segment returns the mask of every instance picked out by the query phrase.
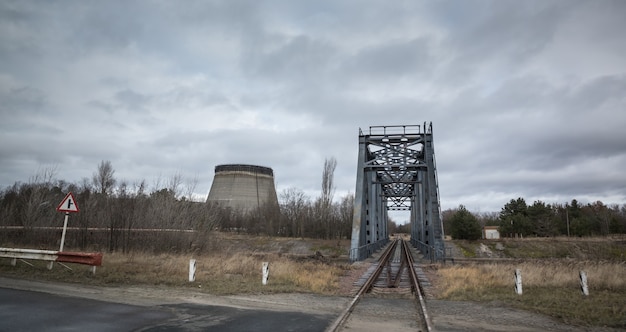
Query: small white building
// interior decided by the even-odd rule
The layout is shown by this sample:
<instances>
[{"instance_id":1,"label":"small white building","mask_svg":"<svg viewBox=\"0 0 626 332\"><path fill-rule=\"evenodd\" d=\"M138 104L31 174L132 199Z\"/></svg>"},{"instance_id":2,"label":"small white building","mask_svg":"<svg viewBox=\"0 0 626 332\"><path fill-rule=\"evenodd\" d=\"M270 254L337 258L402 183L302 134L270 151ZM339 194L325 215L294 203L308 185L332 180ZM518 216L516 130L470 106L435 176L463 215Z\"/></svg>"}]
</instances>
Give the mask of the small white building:
<instances>
[{"instance_id":1,"label":"small white building","mask_svg":"<svg viewBox=\"0 0 626 332\"><path fill-rule=\"evenodd\" d=\"M483 229L483 239L500 239L499 226L484 226Z\"/></svg>"}]
</instances>

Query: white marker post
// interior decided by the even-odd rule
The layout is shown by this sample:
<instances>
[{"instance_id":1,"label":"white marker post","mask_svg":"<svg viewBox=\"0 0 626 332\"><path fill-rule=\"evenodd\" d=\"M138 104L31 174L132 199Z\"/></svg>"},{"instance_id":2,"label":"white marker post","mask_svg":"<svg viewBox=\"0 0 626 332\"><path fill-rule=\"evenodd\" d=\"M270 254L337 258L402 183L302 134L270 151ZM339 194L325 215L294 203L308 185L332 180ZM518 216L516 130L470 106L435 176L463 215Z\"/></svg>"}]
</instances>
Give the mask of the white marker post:
<instances>
[{"instance_id":1,"label":"white marker post","mask_svg":"<svg viewBox=\"0 0 626 332\"><path fill-rule=\"evenodd\" d=\"M58 206L56 209L59 212L65 212L64 224L62 234L59 252L63 252L65 238L69 215L70 212L79 212L79 208L73 195L70 191ZM51 261L50 268L53 266Z\"/></svg>"},{"instance_id":2,"label":"white marker post","mask_svg":"<svg viewBox=\"0 0 626 332\"><path fill-rule=\"evenodd\" d=\"M588 296L589 294L586 272L581 270L579 276L580 274L580 280L581 290L583 294L583 295Z\"/></svg>"},{"instance_id":3,"label":"white marker post","mask_svg":"<svg viewBox=\"0 0 626 332\"><path fill-rule=\"evenodd\" d=\"M262 267L262 274L263 272L262 283L264 285L266 285L269 277L269 262L263 262Z\"/></svg>"},{"instance_id":4,"label":"white marker post","mask_svg":"<svg viewBox=\"0 0 626 332\"><path fill-rule=\"evenodd\" d=\"M518 295L522 295L522 280L521 271L520 269L516 269L515 272L515 288L516 292Z\"/></svg>"},{"instance_id":5,"label":"white marker post","mask_svg":"<svg viewBox=\"0 0 626 332\"><path fill-rule=\"evenodd\" d=\"M190 259L189 266L189 282L193 282L195 281L196 265L196 260L194 259Z\"/></svg>"}]
</instances>

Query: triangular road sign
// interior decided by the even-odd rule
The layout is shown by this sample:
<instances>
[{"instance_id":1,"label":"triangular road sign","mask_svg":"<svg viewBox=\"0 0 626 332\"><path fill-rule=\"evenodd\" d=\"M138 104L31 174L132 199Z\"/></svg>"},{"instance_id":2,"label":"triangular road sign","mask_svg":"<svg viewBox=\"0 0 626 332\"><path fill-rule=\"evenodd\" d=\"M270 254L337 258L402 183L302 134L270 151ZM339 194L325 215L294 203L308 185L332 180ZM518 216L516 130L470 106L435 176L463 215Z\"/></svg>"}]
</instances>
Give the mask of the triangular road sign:
<instances>
[{"instance_id":1,"label":"triangular road sign","mask_svg":"<svg viewBox=\"0 0 626 332\"><path fill-rule=\"evenodd\" d=\"M58 206L56 210L60 212L79 212L79 209L76 203L76 201L72 193L70 192L69 192Z\"/></svg>"}]
</instances>

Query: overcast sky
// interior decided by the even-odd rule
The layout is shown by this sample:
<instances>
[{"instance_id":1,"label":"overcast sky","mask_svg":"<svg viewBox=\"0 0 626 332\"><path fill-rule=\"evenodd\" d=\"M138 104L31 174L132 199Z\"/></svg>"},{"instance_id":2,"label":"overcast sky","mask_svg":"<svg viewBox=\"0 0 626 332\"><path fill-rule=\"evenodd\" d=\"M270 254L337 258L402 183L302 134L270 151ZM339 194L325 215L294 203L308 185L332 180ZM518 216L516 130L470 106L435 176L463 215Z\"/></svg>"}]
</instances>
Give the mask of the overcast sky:
<instances>
[{"instance_id":1,"label":"overcast sky","mask_svg":"<svg viewBox=\"0 0 626 332\"><path fill-rule=\"evenodd\" d=\"M151 187L179 173L187 182L197 178L196 195L207 196L217 164L242 163L272 167L278 193L293 186L313 198L319 196L324 158L336 157L336 198L355 190L359 128L377 125L414 125L432 121L442 209L463 205L475 212L499 211L511 198L563 203L575 198L582 202L626 203L626 1L502 1L91 1L5 1L0 1L0 185L4 188L16 182L26 182L41 169L56 167L58 179L78 183L92 176L101 160L112 161L116 178L132 184L144 180Z\"/></svg>"}]
</instances>

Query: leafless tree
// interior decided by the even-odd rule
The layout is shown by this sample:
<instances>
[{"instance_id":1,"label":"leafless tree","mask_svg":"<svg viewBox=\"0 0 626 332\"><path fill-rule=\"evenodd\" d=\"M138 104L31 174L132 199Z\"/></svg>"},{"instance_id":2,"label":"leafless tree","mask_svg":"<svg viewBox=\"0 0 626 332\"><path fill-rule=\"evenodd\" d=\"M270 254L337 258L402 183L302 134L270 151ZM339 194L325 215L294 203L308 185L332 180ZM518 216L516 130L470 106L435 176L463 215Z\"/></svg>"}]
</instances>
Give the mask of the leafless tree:
<instances>
[{"instance_id":1,"label":"leafless tree","mask_svg":"<svg viewBox=\"0 0 626 332\"><path fill-rule=\"evenodd\" d=\"M332 229L334 222L333 205L334 189L335 191L334 180L334 172L337 165L336 158L332 157L329 159L325 159L322 177L322 191L319 204L319 212L320 222L324 230L325 236L326 238L330 238L332 233Z\"/></svg>"},{"instance_id":2,"label":"leafless tree","mask_svg":"<svg viewBox=\"0 0 626 332\"><path fill-rule=\"evenodd\" d=\"M115 172L110 161L103 161L98 166L97 171L93 174L92 179L95 190L101 195L98 198L99 211L98 218L101 224L105 224L108 219L109 223L109 251L111 252L115 250L118 242L119 232L116 218L112 217L112 209L109 197L113 192L116 181L114 177Z\"/></svg>"},{"instance_id":3,"label":"leafless tree","mask_svg":"<svg viewBox=\"0 0 626 332\"><path fill-rule=\"evenodd\" d=\"M307 213L307 209L310 209L310 199L306 196L304 192L293 187L285 189L280 195L281 203L281 211L289 226L287 229L289 230L288 235L296 237L304 237L304 223Z\"/></svg>"},{"instance_id":4,"label":"leafless tree","mask_svg":"<svg viewBox=\"0 0 626 332\"><path fill-rule=\"evenodd\" d=\"M110 161L106 161L102 160L98 167L97 171L93 175L92 180L95 187L96 191L105 196L111 194L116 182L114 175L115 172L112 165Z\"/></svg>"},{"instance_id":5,"label":"leafless tree","mask_svg":"<svg viewBox=\"0 0 626 332\"><path fill-rule=\"evenodd\" d=\"M180 172L177 172L171 176L168 181L167 188L173 195L176 199L180 198L181 192L181 186L183 183L183 178Z\"/></svg>"},{"instance_id":6,"label":"leafless tree","mask_svg":"<svg viewBox=\"0 0 626 332\"><path fill-rule=\"evenodd\" d=\"M45 224L41 219L45 217L50 218L52 209L52 208L56 203L50 200L55 199L49 194L56 174L56 167L47 167L49 168L40 169L35 176L31 177L29 183L22 186L22 190L24 191L22 209L22 225L28 228L33 226Z\"/></svg>"},{"instance_id":7,"label":"leafless tree","mask_svg":"<svg viewBox=\"0 0 626 332\"><path fill-rule=\"evenodd\" d=\"M184 191L184 197L189 201L194 201L194 194L196 189L199 182L198 176L196 174L192 180L188 181L187 182Z\"/></svg>"},{"instance_id":8,"label":"leafless tree","mask_svg":"<svg viewBox=\"0 0 626 332\"><path fill-rule=\"evenodd\" d=\"M76 198L80 205L80 213L78 213L72 218L72 222L80 228L76 240L78 246L82 249L86 249L91 246L100 251L100 245L93 238L93 233L88 231L88 227L106 227L106 224L96 224L100 221L99 214L100 216L99 210L100 206L98 204L99 200L93 191L92 181L85 176L79 186L75 186Z\"/></svg>"},{"instance_id":9,"label":"leafless tree","mask_svg":"<svg viewBox=\"0 0 626 332\"><path fill-rule=\"evenodd\" d=\"M328 206L332 203L335 189L334 182L334 172L337 166L337 162L335 158L331 157L330 159L325 159L322 177L322 201L325 206Z\"/></svg>"},{"instance_id":10,"label":"leafless tree","mask_svg":"<svg viewBox=\"0 0 626 332\"><path fill-rule=\"evenodd\" d=\"M352 226L354 210L354 196L351 192L342 197L339 207L339 221L337 226L336 233L339 239L341 239L344 237L348 238L350 236Z\"/></svg>"}]
</instances>

